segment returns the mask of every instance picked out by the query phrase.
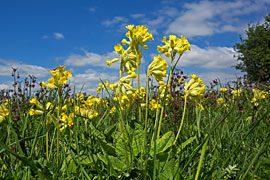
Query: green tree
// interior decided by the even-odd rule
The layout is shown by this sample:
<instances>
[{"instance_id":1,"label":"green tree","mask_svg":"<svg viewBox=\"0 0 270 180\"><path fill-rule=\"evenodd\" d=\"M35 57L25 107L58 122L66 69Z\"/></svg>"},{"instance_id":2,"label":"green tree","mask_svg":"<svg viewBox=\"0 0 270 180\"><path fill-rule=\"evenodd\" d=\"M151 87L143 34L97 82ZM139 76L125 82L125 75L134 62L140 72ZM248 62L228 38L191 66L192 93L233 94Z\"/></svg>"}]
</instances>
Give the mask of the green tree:
<instances>
[{"instance_id":1,"label":"green tree","mask_svg":"<svg viewBox=\"0 0 270 180\"><path fill-rule=\"evenodd\" d=\"M235 68L247 73L246 78L254 82L270 82L270 13L268 15L264 17L265 21L262 25L258 23L255 25L248 25L248 29L246 31L246 40L240 37L241 43L236 43L234 46L235 51L238 52L237 59L239 62L235 67Z\"/></svg>"}]
</instances>

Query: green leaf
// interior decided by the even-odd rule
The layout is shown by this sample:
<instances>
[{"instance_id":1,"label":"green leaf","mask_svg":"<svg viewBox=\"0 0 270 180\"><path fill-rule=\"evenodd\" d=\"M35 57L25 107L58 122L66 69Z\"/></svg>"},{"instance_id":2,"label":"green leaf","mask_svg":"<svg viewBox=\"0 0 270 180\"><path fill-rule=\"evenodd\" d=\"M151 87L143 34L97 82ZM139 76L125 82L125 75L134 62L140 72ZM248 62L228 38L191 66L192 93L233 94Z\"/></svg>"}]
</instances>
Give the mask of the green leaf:
<instances>
[{"instance_id":1,"label":"green leaf","mask_svg":"<svg viewBox=\"0 0 270 180\"><path fill-rule=\"evenodd\" d=\"M179 174L181 173L177 173L177 169L178 169L174 160L173 159L171 160L167 163L166 164L163 171L161 173L160 171L159 180L171 180L175 179L180 180L185 179ZM176 173L176 177L175 175Z\"/></svg>"},{"instance_id":2,"label":"green leaf","mask_svg":"<svg viewBox=\"0 0 270 180\"><path fill-rule=\"evenodd\" d=\"M133 134L132 143L132 145L133 155L136 156L143 151L144 145L143 147L144 143L144 131L140 129L136 130L135 130Z\"/></svg>"},{"instance_id":3,"label":"green leaf","mask_svg":"<svg viewBox=\"0 0 270 180\"><path fill-rule=\"evenodd\" d=\"M100 141L101 147L103 151L107 154L115 156L117 155L116 152L115 147L113 147L110 143L106 143L102 141Z\"/></svg>"},{"instance_id":4,"label":"green leaf","mask_svg":"<svg viewBox=\"0 0 270 180\"><path fill-rule=\"evenodd\" d=\"M94 163L92 159L90 158L88 157L90 156L84 155L83 155L79 158L81 159L80 164L83 165L90 166L94 165ZM97 160L97 156L95 155L93 155L95 162Z\"/></svg>"},{"instance_id":5,"label":"green leaf","mask_svg":"<svg viewBox=\"0 0 270 180\"><path fill-rule=\"evenodd\" d=\"M94 127L92 123L90 123L91 132L95 135L95 136L103 141L105 141L105 139L106 139L104 134L99 131Z\"/></svg>"},{"instance_id":6,"label":"green leaf","mask_svg":"<svg viewBox=\"0 0 270 180\"><path fill-rule=\"evenodd\" d=\"M156 152L157 154L165 151L174 144L173 143L175 137L173 132L171 131L169 131L163 135L162 138L158 139L157 138L156 147ZM154 154L154 148L153 145L150 151L150 154L153 158Z\"/></svg>"},{"instance_id":7,"label":"green leaf","mask_svg":"<svg viewBox=\"0 0 270 180\"><path fill-rule=\"evenodd\" d=\"M75 173L77 170L77 166L74 160L73 159L71 154L69 154L64 161L61 168L61 171L65 171L66 168L70 173Z\"/></svg>"},{"instance_id":8,"label":"green leaf","mask_svg":"<svg viewBox=\"0 0 270 180\"><path fill-rule=\"evenodd\" d=\"M192 137L187 140L179 146L177 150L177 154L181 152L185 147L193 142L196 138L196 136L195 136L193 137Z\"/></svg>"},{"instance_id":9,"label":"green leaf","mask_svg":"<svg viewBox=\"0 0 270 180\"><path fill-rule=\"evenodd\" d=\"M109 166L115 170L121 171L125 169L128 166L125 163L116 157L108 155L107 154L105 158L101 153L98 153L97 155L100 160L104 162L107 166Z\"/></svg>"}]
</instances>

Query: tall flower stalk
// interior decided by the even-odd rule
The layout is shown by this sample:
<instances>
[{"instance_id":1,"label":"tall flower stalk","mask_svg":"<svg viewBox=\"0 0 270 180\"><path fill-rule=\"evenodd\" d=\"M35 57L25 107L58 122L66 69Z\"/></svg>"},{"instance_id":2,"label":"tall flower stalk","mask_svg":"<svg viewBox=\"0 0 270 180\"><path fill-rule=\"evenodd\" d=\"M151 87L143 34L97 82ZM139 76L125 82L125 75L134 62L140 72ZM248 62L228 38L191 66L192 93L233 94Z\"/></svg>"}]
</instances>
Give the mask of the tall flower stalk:
<instances>
[{"instance_id":1,"label":"tall flower stalk","mask_svg":"<svg viewBox=\"0 0 270 180\"><path fill-rule=\"evenodd\" d=\"M180 124L180 126L177 133L176 137L174 141L174 145L175 144L178 138L183 125L183 122L185 117L186 105L187 99L188 97L192 99L190 100L196 101L201 99L203 94L205 90L205 86L199 77L195 75L193 75L192 74L191 79L188 83L185 83L184 92L185 93L184 96L185 97L184 104L184 109L182 114L182 118ZM200 103L199 106L201 107Z\"/></svg>"},{"instance_id":2,"label":"tall flower stalk","mask_svg":"<svg viewBox=\"0 0 270 180\"><path fill-rule=\"evenodd\" d=\"M144 138L145 144L146 146L147 141L147 137L148 119L148 115L149 101L148 103L149 95L149 77L152 76L156 79L156 81L160 83L161 84L163 83L162 78L165 77L166 77L166 71L167 73L166 67L167 69L168 65L164 59L160 56L156 56L158 57L154 57L154 59L150 65L148 66L147 77L147 82L146 87L147 85L146 92L146 104L145 121Z\"/></svg>"},{"instance_id":3,"label":"tall flower stalk","mask_svg":"<svg viewBox=\"0 0 270 180\"><path fill-rule=\"evenodd\" d=\"M157 134L157 138L159 138L160 131L161 127L161 123L163 118L164 109L164 105L167 93L170 89L170 82L173 71L179 61L179 60L183 53L189 51L190 49L190 45L188 41L185 37L181 36L181 38L178 38L178 37L174 35L170 35L168 40L165 40L168 38L165 36L162 41L165 45L163 46L158 46L157 49L160 53L164 53L166 57L171 57L171 61L170 72L168 77L167 82L164 99L163 105L161 109L161 113L159 123L159 129ZM178 55L179 53L179 57L176 63L174 65L174 61L177 53Z\"/></svg>"},{"instance_id":4,"label":"tall flower stalk","mask_svg":"<svg viewBox=\"0 0 270 180\"><path fill-rule=\"evenodd\" d=\"M48 84L47 84L44 82L41 83L41 84L43 88L47 87L51 89L57 89L58 100L57 117L56 127L57 129L57 150L57 167L59 167L59 143L60 139L59 134L59 123L60 119L61 107L62 88L63 84L66 84L68 79L68 78L72 76L69 70L64 70L66 66L59 66L58 68L52 69L54 70L49 72L54 76L52 78L48 79Z\"/></svg>"}]
</instances>

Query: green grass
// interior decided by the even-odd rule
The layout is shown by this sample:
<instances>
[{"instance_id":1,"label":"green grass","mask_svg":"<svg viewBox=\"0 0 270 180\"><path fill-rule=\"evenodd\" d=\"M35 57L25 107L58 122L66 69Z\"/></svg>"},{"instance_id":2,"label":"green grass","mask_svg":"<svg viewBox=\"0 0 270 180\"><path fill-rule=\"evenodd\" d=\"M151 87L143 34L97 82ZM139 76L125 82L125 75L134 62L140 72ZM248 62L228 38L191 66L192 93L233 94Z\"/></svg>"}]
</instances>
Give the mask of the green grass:
<instances>
[{"instance_id":1,"label":"green grass","mask_svg":"<svg viewBox=\"0 0 270 180\"><path fill-rule=\"evenodd\" d=\"M69 93L62 93L61 100L57 101L57 91L50 90L39 96L38 100L45 106L47 102L53 102L54 106L51 110L44 111L43 115L29 115L29 110L35 106L29 103L30 97L26 103L18 96L9 96L10 100L8 105L10 113L0 125L1 134L0 149L0 176L4 179L124 179L267 179L270 174L269 147L270 114L269 95L259 101L259 106L255 107L250 101L253 97L251 90L243 86L243 93L234 99L229 92L224 95L227 100L227 106L220 106L214 103L221 94L210 87L205 94L201 102L204 107L203 112L189 101L186 108L185 119L181 132L175 144L173 143L179 127L183 112L184 100L180 92L174 94L165 109L159 139L154 127L156 112L149 110L149 125L147 131L147 143L144 142L144 118L145 109L142 108L143 121L139 121L138 106L137 102L127 109L110 114L109 110L116 102L107 98L108 108L104 102L95 106L98 113L97 117L91 118L76 112L75 106L83 107L84 100L79 101ZM76 113L72 127L67 126L63 131L59 131L57 118L51 123L46 124L46 119L50 114L57 117L56 113L59 101L62 107L68 94L74 99L73 103L68 104L66 114ZM57 132L59 136L59 152L57 152ZM150 142L154 133L154 143ZM15 116L19 116L19 120L15 120Z\"/></svg>"}]
</instances>

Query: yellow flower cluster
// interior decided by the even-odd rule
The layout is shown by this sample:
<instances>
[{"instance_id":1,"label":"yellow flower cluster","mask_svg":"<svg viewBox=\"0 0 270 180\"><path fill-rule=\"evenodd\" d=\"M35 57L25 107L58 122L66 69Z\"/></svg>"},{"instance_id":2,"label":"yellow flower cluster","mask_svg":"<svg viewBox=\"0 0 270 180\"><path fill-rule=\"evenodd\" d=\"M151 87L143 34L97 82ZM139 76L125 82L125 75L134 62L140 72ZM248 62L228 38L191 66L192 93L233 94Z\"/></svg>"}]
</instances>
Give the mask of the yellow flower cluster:
<instances>
[{"instance_id":1,"label":"yellow flower cluster","mask_svg":"<svg viewBox=\"0 0 270 180\"><path fill-rule=\"evenodd\" d=\"M241 96L242 91L243 93L242 89L235 89L231 91L231 92L233 96L233 98L238 97L236 96Z\"/></svg>"},{"instance_id":2,"label":"yellow flower cluster","mask_svg":"<svg viewBox=\"0 0 270 180\"><path fill-rule=\"evenodd\" d=\"M158 46L157 48L158 52L163 53L164 53L166 57L174 57L176 54L177 53L180 55L182 55L184 51L186 52L190 50L190 45L188 41L185 37L181 36L181 39L174 35L170 35L169 38L169 40L166 40L167 38L165 35L162 41L162 42L166 44L163 46Z\"/></svg>"},{"instance_id":3,"label":"yellow flower cluster","mask_svg":"<svg viewBox=\"0 0 270 180\"><path fill-rule=\"evenodd\" d=\"M96 93L99 94L102 89L106 90L106 89L109 85L108 81L106 81L105 80L104 85L101 83L99 83L99 87L96 89Z\"/></svg>"},{"instance_id":4,"label":"yellow flower cluster","mask_svg":"<svg viewBox=\"0 0 270 180\"><path fill-rule=\"evenodd\" d=\"M201 99L202 96L205 90L205 86L199 77L195 75L193 75L192 74L191 79L188 83L186 81L184 88L185 97L186 96L190 96L196 99Z\"/></svg>"},{"instance_id":5,"label":"yellow flower cluster","mask_svg":"<svg viewBox=\"0 0 270 180\"><path fill-rule=\"evenodd\" d=\"M226 102L224 98L221 97L216 100L217 102L218 107L219 106L223 106L225 103Z\"/></svg>"},{"instance_id":6,"label":"yellow flower cluster","mask_svg":"<svg viewBox=\"0 0 270 180\"><path fill-rule=\"evenodd\" d=\"M157 109L157 108L161 108L161 106L155 99L151 99L150 103L149 104L150 109L153 111Z\"/></svg>"},{"instance_id":7,"label":"yellow flower cluster","mask_svg":"<svg viewBox=\"0 0 270 180\"><path fill-rule=\"evenodd\" d=\"M80 106L75 106L75 112L80 115L86 117L90 119L92 119L98 116L98 113L96 109L100 108L98 107L100 106L104 106L102 107L106 108L108 107L108 103L107 100L103 100L102 98L98 98L93 96L89 96L85 101L84 99L80 101Z\"/></svg>"},{"instance_id":8,"label":"yellow flower cluster","mask_svg":"<svg viewBox=\"0 0 270 180\"><path fill-rule=\"evenodd\" d=\"M137 73L133 72L132 73L126 76L121 78L122 79L118 80L120 81L110 85L110 87L112 91L116 91L115 96L115 100L119 101L121 109L125 109L129 107L133 102L134 100L137 96L136 89L134 89L131 85L131 84L130 80L136 78L136 74Z\"/></svg>"},{"instance_id":9,"label":"yellow flower cluster","mask_svg":"<svg viewBox=\"0 0 270 180\"><path fill-rule=\"evenodd\" d=\"M222 93L223 93L227 92L227 88L221 88L218 90Z\"/></svg>"},{"instance_id":10,"label":"yellow flower cluster","mask_svg":"<svg viewBox=\"0 0 270 180\"><path fill-rule=\"evenodd\" d=\"M148 67L148 76L153 76L156 80L158 82L162 81L162 78L165 77L166 77L167 70L165 69L169 66L168 65L164 59L159 55L160 56L154 57L154 59L150 65Z\"/></svg>"},{"instance_id":11,"label":"yellow flower cluster","mask_svg":"<svg viewBox=\"0 0 270 180\"><path fill-rule=\"evenodd\" d=\"M129 45L133 44L134 45L141 45L145 51L148 47L148 46L143 43L148 42L151 40L155 40L154 39L151 33L148 32L148 28L147 28L144 26L136 26L134 29L134 25L129 25L125 27L130 31L126 33L126 37L130 40L128 41L125 39L122 40L122 44L124 45L128 44Z\"/></svg>"},{"instance_id":12,"label":"yellow flower cluster","mask_svg":"<svg viewBox=\"0 0 270 180\"><path fill-rule=\"evenodd\" d=\"M170 87L166 85L167 84L163 81L159 81L160 87L159 85L157 96L159 101L160 99L160 101L163 100L165 94L166 88L167 86L167 92L170 92ZM166 103L167 103L169 99L167 99L171 97L170 94L167 94L166 99Z\"/></svg>"},{"instance_id":13,"label":"yellow flower cluster","mask_svg":"<svg viewBox=\"0 0 270 180\"><path fill-rule=\"evenodd\" d=\"M8 105L8 100L6 100L6 102L4 104L0 103L0 123L3 122L4 118L9 115L9 111L7 107Z\"/></svg>"},{"instance_id":14,"label":"yellow flower cluster","mask_svg":"<svg viewBox=\"0 0 270 180\"><path fill-rule=\"evenodd\" d=\"M62 132L65 128L70 127L74 126L73 125L74 113L70 113L68 116L66 113L62 113L61 116L60 121L61 123L59 125L59 130Z\"/></svg>"},{"instance_id":15,"label":"yellow flower cluster","mask_svg":"<svg viewBox=\"0 0 270 180\"><path fill-rule=\"evenodd\" d=\"M258 106L259 105L258 101L261 99L265 99L267 92L264 91L256 88L254 88L252 89L254 97L252 98L251 103L254 103L255 106Z\"/></svg>"},{"instance_id":16,"label":"yellow flower cluster","mask_svg":"<svg viewBox=\"0 0 270 180\"><path fill-rule=\"evenodd\" d=\"M35 105L36 109L31 108L29 111L29 115L31 116L38 115L43 115L46 108L46 124L49 123L51 123L57 119L53 113L53 111L52 111L54 106L53 105L51 102L47 102L46 107L45 105L45 110L42 104L38 101L36 97L35 97L30 100L30 103ZM58 108L57 106L56 110Z\"/></svg>"},{"instance_id":17,"label":"yellow flower cluster","mask_svg":"<svg viewBox=\"0 0 270 180\"><path fill-rule=\"evenodd\" d=\"M126 72L130 73L136 69L137 67L141 62L142 54L141 50L139 50L139 45L141 45L145 51L149 47L143 43L148 42L151 40L153 40L153 38L152 34L147 31L148 29L144 26L136 26L134 29L134 25L129 25L125 27L129 30L126 34L126 37L130 40L123 39L122 42L123 45L129 45L129 47L125 50L120 43L114 46L114 50L117 52L120 57L121 58L115 58L110 61L107 61L107 65L110 66L111 64L116 62L120 60L121 64L120 67L121 73Z\"/></svg>"},{"instance_id":18,"label":"yellow flower cluster","mask_svg":"<svg viewBox=\"0 0 270 180\"><path fill-rule=\"evenodd\" d=\"M41 84L43 88L46 87L51 88L49 89L61 88L63 84L66 84L69 77L72 77L72 75L69 70L64 70L66 66L59 66L58 68L52 69L54 70L49 72L54 76L52 78L48 79L48 84L47 84L44 82L41 83Z\"/></svg>"}]
</instances>

